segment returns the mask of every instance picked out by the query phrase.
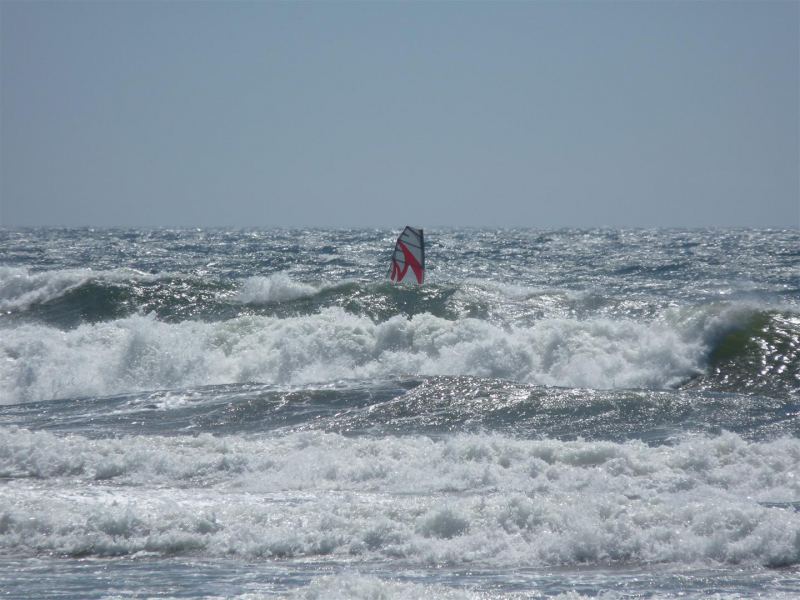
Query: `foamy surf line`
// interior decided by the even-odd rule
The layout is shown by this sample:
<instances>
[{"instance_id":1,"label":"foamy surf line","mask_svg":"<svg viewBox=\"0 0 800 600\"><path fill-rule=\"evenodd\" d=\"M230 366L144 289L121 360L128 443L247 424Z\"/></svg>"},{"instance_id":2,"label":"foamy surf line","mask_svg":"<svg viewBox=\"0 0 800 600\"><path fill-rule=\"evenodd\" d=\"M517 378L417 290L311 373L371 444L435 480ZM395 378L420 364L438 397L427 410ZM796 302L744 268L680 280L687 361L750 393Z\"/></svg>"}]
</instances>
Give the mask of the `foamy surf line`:
<instances>
[{"instance_id":1,"label":"foamy surf line","mask_svg":"<svg viewBox=\"0 0 800 600\"><path fill-rule=\"evenodd\" d=\"M249 382L299 385L348 379L367 379L393 376L458 375L506 379L530 384L609 389L618 388L670 388L703 370L711 343L748 312L739 309L705 308L678 317L646 322L604 319L543 319L528 327L505 327L474 318L450 320L424 313L412 317L396 316L379 323L337 308L328 308L311 315L291 317L244 316L220 322L186 321L168 324L150 315L82 325L67 331L41 325L28 324L5 328L0 341L0 400L5 404L71 397L99 396L130 392Z\"/></svg>"},{"instance_id":2,"label":"foamy surf line","mask_svg":"<svg viewBox=\"0 0 800 600\"><path fill-rule=\"evenodd\" d=\"M424 565L480 563L494 567L593 564L687 563L780 566L800 564L800 516L791 503L800 498L800 483L792 475L800 466L800 439L784 438L769 442L748 442L733 434L687 437L672 446L651 447L639 442L623 443L516 439L500 435L456 435L440 441L418 436L374 439L319 433L292 434L278 437L171 437L145 436L106 440L5 428L0 431L0 475L8 481L0 489L0 550L17 555L52 553L76 556L195 553L211 557L354 557L408 561Z\"/></svg>"}]
</instances>

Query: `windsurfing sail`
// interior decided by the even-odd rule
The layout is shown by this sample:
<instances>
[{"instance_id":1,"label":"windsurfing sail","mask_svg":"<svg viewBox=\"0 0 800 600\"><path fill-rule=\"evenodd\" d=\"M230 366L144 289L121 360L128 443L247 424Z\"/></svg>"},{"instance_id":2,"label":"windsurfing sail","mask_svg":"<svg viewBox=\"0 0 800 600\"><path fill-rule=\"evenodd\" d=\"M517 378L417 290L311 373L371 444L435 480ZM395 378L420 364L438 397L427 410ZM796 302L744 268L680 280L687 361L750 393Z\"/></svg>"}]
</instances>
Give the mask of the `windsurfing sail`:
<instances>
[{"instance_id":1,"label":"windsurfing sail","mask_svg":"<svg viewBox=\"0 0 800 600\"><path fill-rule=\"evenodd\" d=\"M425 261L423 230L407 226L398 238L392 256L389 272L390 280L396 283L415 280L419 286L424 282Z\"/></svg>"}]
</instances>

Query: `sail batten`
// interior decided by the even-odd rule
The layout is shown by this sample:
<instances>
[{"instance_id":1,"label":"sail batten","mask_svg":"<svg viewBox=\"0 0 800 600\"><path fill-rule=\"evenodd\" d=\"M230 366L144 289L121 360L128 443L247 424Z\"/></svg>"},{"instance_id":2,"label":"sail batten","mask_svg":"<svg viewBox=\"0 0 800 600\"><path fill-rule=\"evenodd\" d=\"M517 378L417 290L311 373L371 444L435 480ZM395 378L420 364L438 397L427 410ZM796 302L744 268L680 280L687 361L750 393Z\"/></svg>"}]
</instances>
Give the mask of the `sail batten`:
<instances>
[{"instance_id":1,"label":"sail batten","mask_svg":"<svg viewBox=\"0 0 800 600\"><path fill-rule=\"evenodd\" d=\"M425 264L424 238L422 229L406 226L396 241L389 270L389 276L390 280L397 283L405 281L415 281L419 286L424 282Z\"/></svg>"}]
</instances>

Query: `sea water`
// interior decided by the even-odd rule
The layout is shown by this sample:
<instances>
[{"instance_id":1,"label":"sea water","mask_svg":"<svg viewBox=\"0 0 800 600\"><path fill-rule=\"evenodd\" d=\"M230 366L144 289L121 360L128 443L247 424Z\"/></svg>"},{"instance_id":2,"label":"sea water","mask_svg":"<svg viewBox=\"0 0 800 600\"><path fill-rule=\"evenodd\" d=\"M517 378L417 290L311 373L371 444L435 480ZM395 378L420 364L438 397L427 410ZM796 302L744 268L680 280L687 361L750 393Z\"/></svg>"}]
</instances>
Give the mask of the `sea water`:
<instances>
[{"instance_id":1,"label":"sea water","mask_svg":"<svg viewBox=\"0 0 800 600\"><path fill-rule=\"evenodd\" d=\"M426 229L426 285L394 287L385 278L397 231L382 230L0 229L0 596L11 598L673 598L792 598L800 596L800 231L790 230L552 230Z\"/></svg>"}]
</instances>

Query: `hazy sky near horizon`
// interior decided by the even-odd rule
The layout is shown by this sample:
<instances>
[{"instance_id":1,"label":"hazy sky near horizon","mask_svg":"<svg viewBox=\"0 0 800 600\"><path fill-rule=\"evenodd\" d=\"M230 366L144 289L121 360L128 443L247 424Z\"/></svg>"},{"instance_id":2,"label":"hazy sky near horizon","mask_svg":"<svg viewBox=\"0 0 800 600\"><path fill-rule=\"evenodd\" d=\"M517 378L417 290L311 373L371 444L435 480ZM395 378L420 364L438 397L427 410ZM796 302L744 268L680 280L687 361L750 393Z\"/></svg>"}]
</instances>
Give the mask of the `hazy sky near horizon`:
<instances>
[{"instance_id":1,"label":"hazy sky near horizon","mask_svg":"<svg viewBox=\"0 0 800 600\"><path fill-rule=\"evenodd\" d=\"M0 226L378 226L671 227L800 227L800 2L680 2L354 2L61 2L0 0Z\"/></svg>"}]
</instances>

